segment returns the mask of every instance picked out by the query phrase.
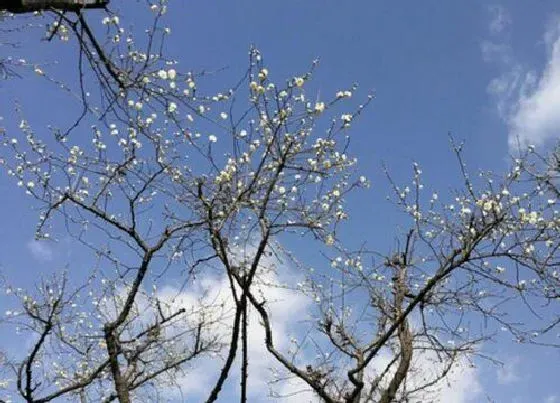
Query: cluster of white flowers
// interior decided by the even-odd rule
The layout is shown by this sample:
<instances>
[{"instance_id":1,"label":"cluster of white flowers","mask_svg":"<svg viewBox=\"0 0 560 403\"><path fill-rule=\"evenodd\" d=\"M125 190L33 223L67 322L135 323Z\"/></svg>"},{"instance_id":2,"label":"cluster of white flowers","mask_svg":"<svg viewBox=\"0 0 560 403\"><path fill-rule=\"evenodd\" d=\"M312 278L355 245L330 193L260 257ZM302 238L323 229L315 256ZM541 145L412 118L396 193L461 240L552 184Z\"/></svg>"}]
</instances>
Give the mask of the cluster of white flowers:
<instances>
[{"instance_id":1,"label":"cluster of white flowers","mask_svg":"<svg viewBox=\"0 0 560 403\"><path fill-rule=\"evenodd\" d=\"M252 92L256 95L264 94L266 90L264 86L261 85L255 81L251 81L249 84L249 87Z\"/></svg>"},{"instance_id":2,"label":"cluster of white flowers","mask_svg":"<svg viewBox=\"0 0 560 403\"><path fill-rule=\"evenodd\" d=\"M325 103L323 102L316 102L314 107L314 111L316 114L320 114L324 112L325 110Z\"/></svg>"},{"instance_id":3,"label":"cluster of white flowers","mask_svg":"<svg viewBox=\"0 0 560 403\"><path fill-rule=\"evenodd\" d=\"M502 203L497 200L486 194L483 194L480 199L476 201L476 205L480 207L484 214L492 212L499 214L502 209Z\"/></svg>"},{"instance_id":4,"label":"cluster of white flowers","mask_svg":"<svg viewBox=\"0 0 560 403\"><path fill-rule=\"evenodd\" d=\"M51 37L56 34L59 38L60 40L65 42L69 41L69 32L70 32L67 26L63 24L58 21L53 21L51 25L47 25L47 29L46 36L50 38Z\"/></svg>"},{"instance_id":5,"label":"cluster of white flowers","mask_svg":"<svg viewBox=\"0 0 560 403\"><path fill-rule=\"evenodd\" d=\"M344 91L338 91L336 94L336 98L340 99L345 98L351 98L352 96L352 92L348 90Z\"/></svg>"},{"instance_id":6,"label":"cluster of white flowers","mask_svg":"<svg viewBox=\"0 0 560 403\"><path fill-rule=\"evenodd\" d=\"M119 24L119 17L115 15L110 17L108 16L104 17L102 20L102 24L104 25L108 25L112 24L117 25Z\"/></svg>"},{"instance_id":7,"label":"cluster of white flowers","mask_svg":"<svg viewBox=\"0 0 560 403\"><path fill-rule=\"evenodd\" d=\"M526 212L528 211L524 208L518 208L519 218L522 223L527 223L532 225L536 225L542 218L539 217L539 213L536 211L532 211Z\"/></svg>"},{"instance_id":8,"label":"cluster of white flowers","mask_svg":"<svg viewBox=\"0 0 560 403\"><path fill-rule=\"evenodd\" d=\"M352 114L342 114L341 117L341 119L343 123L343 127L349 127L351 122L353 118Z\"/></svg>"},{"instance_id":9,"label":"cluster of white flowers","mask_svg":"<svg viewBox=\"0 0 560 403\"><path fill-rule=\"evenodd\" d=\"M216 176L215 181L217 184L222 184L231 181L233 176L237 171L237 165L236 161L232 158L229 158L226 165L225 166L220 173Z\"/></svg>"},{"instance_id":10,"label":"cluster of white flowers","mask_svg":"<svg viewBox=\"0 0 560 403\"><path fill-rule=\"evenodd\" d=\"M67 160L69 164L77 164L78 160L79 157L83 155L83 151L81 150L79 146L76 145L71 147L69 151L70 155Z\"/></svg>"}]
</instances>

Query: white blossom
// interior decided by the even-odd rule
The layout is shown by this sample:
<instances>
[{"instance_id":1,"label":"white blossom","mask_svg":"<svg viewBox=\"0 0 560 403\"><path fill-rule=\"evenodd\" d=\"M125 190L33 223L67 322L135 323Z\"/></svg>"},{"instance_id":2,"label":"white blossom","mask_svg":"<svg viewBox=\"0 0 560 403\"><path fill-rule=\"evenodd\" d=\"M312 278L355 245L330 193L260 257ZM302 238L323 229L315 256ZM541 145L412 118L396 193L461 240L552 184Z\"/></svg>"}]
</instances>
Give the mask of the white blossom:
<instances>
[{"instance_id":1,"label":"white blossom","mask_svg":"<svg viewBox=\"0 0 560 403\"><path fill-rule=\"evenodd\" d=\"M324 112L325 108L325 103L323 102L317 102L314 107L314 112L318 114Z\"/></svg>"},{"instance_id":2,"label":"white blossom","mask_svg":"<svg viewBox=\"0 0 560 403\"><path fill-rule=\"evenodd\" d=\"M268 70L265 68L262 68L258 74L258 78L259 76L260 81L265 81L267 79L268 75Z\"/></svg>"}]
</instances>

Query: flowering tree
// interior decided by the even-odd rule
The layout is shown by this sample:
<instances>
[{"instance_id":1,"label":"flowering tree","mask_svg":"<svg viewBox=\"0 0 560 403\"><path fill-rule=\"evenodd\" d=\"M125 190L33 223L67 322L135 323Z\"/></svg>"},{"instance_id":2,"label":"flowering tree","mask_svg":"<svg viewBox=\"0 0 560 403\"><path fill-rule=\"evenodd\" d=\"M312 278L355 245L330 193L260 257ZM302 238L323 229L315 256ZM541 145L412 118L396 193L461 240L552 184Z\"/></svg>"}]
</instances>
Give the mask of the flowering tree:
<instances>
[{"instance_id":1,"label":"flowering tree","mask_svg":"<svg viewBox=\"0 0 560 403\"><path fill-rule=\"evenodd\" d=\"M478 345L493 336L493 329L467 325L483 318L512 334L519 341L553 345L548 336L558 323L554 310L560 288L557 270L556 154L541 158L531 152L514 162L512 171L503 177L484 175L473 183L464 167L460 147L454 144L465 185L449 202L435 195L424 201L420 168L415 164L413 187L399 187L388 175L397 203L410 218L410 227L397 248L388 254L365 247L353 252L336 234L348 216L344 203L347 193L369 186L367 179L356 172L356 160L349 155L349 130L372 98L351 107L357 87L341 90L325 100L308 101L306 95L317 61L304 74L278 81L257 48L250 49L248 68L234 86L205 94L204 72L183 71L176 61L166 58L164 43L171 30L160 25L167 8L165 1L148 5L154 22L144 41L124 29L110 10L101 19L106 32L90 27L83 14L69 15L54 9L44 16L47 38L75 42L79 60L78 82L60 87L77 98L83 110L67 127L51 126L52 136L38 135L28 112L17 107L19 132L3 131L3 164L9 174L41 210L35 237L47 243L67 232L96 262L85 278L76 276L74 268L42 280L34 292L6 286L21 305L3 320L33 339L24 354L5 352L3 363L8 379L6 393L31 403L60 399L122 402L158 400L167 389L217 355L221 359L204 398L208 403L221 397L238 361L241 402L249 399L251 381L250 330L258 327L275 373L271 384L296 380L318 400L330 402L405 401L413 397L429 396L449 373L481 353ZM289 348L278 342L272 296L279 288L313 301L308 329L298 328ZM284 247L294 239L306 241L325 256L326 268L310 270ZM539 319L526 324L506 315L513 302L520 301ZM30 68L35 75L59 86L62 81L40 65L24 60L16 63L18 69ZM212 277L224 282L220 293L214 293L197 279ZM300 270L296 282L279 280L288 264ZM180 286L157 288L166 278ZM430 372L421 367L421 360L433 362ZM323 352L311 361L309 351Z\"/></svg>"},{"instance_id":2,"label":"flowering tree","mask_svg":"<svg viewBox=\"0 0 560 403\"><path fill-rule=\"evenodd\" d=\"M453 371L477 363L471 359L476 356L488 359L479 348L481 343L498 337L496 331L511 335L516 342L558 347L555 333L560 319L556 310L560 288L557 251L557 153L543 159L531 150L514 162L512 170L501 178L481 173L478 187L463 170L465 188L450 200L442 201L436 192L426 198L424 194L420 167L414 164L412 186L399 187L392 181L396 204L411 218L412 224L394 251L388 254L364 249L354 252L343 251L331 259L331 267L338 275L319 273L309 277L304 287L320 300L321 316L316 331L330 347L328 355L305 369L289 368L310 384L325 401L377 402L408 401L412 398L430 398L437 390L437 385ZM454 145L460 166L464 168L460 146ZM477 323L486 323L480 329Z\"/></svg>"}]
</instances>

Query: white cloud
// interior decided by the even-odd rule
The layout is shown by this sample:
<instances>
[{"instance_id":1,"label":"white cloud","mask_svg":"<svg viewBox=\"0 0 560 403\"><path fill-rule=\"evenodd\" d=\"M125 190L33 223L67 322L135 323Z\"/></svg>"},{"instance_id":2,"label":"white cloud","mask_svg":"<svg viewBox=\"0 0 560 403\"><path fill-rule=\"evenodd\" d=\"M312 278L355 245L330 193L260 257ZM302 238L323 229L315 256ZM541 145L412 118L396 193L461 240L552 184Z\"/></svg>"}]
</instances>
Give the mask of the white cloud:
<instances>
[{"instance_id":1,"label":"white cloud","mask_svg":"<svg viewBox=\"0 0 560 403\"><path fill-rule=\"evenodd\" d=\"M32 240L27 243L27 247L35 259L41 261L49 261L53 259L53 251L50 245L45 241Z\"/></svg>"},{"instance_id":2,"label":"white cloud","mask_svg":"<svg viewBox=\"0 0 560 403\"><path fill-rule=\"evenodd\" d=\"M297 273L284 264L279 270L267 270L261 273L255 288L255 295L266 296L267 305L273 330L273 337L276 348L285 352L289 347L291 335L295 335L299 321L305 320L311 300L288 287L272 286L283 283L284 279L290 279L290 283L299 281ZM249 401L265 401L270 394L272 386L277 394L284 397L281 402L300 402L317 401L313 394L301 381L284 381L271 384L273 377L272 368L280 369L264 345L264 331L257 312L252 308L249 317L248 339L249 371ZM224 312L234 313L234 303L231 297L230 284L226 276L220 278L212 277L199 278L197 285L186 291L180 291L173 287L165 287L158 294L161 300L176 307L188 307L211 301L213 305L219 305L220 309L209 321L216 319ZM203 358L194 364L194 369L177 378L176 382L182 395L191 398L206 398L214 386L224 361L222 357L216 355L216 359ZM230 370L230 375L222 392L220 401L227 401L232 393L238 394L239 382L239 359L241 351L239 346L236 362ZM229 343L232 316L226 320L217 321L213 333L218 334L224 343ZM280 264L276 259L267 256L262 263L262 267L272 267Z\"/></svg>"},{"instance_id":3,"label":"white cloud","mask_svg":"<svg viewBox=\"0 0 560 403\"><path fill-rule=\"evenodd\" d=\"M481 49L483 59L488 62L498 63L502 72L499 76L491 81L488 87L489 94L494 97L499 115L508 126L508 142L512 149L530 144L541 145L550 140L560 138L560 70L560 19L555 20L547 29L544 36L544 42L547 47L547 60L543 68L538 71L525 68L522 63L516 61L506 36L501 34L509 20L497 12L489 27L494 39L482 42Z\"/></svg>"},{"instance_id":4,"label":"white cloud","mask_svg":"<svg viewBox=\"0 0 560 403\"><path fill-rule=\"evenodd\" d=\"M481 394L483 390L480 381L479 367L474 365L474 361L468 356L458 354L444 380L437 382L434 386L415 396L414 401L437 402L472 403L481 401ZM422 386L440 377L449 367L449 362L438 353L427 349L420 348L415 351L410 373L406 382L407 390ZM411 327L417 332L421 332L423 327L420 317L414 315L411 319ZM384 361L388 363L391 357L386 356ZM425 346L424 342L419 344Z\"/></svg>"},{"instance_id":5,"label":"white cloud","mask_svg":"<svg viewBox=\"0 0 560 403\"><path fill-rule=\"evenodd\" d=\"M437 383L432 387L417 393L414 400L430 402L445 402L464 403L479 402L481 399L482 388L480 381L478 368L473 366L467 358L459 358L455 363L445 378L445 379ZM445 367L435 352L417 350L410 369L406 382L407 389L410 390L419 387L436 378L441 374ZM391 360L392 357L387 354L382 354L371 369L370 379L374 378L375 374L381 372ZM395 372L391 370L390 375ZM388 384L390 377L387 377Z\"/></svg>"},{"instance_id":6,"label":"white cloud","mask_svg":"<svg viewBox=\"0 0 560 403\"><path fill-rule=\"evenodd\" d=\"M513 114L510 120L510 140L515 140L518 136L521 143L530 143L543 144L546 140L559 137L560 131L560 36L557 36L552 45L546 66L542 74L536 75L530 72L526 74L523 84L528 89L527 93L522 89Z\"/></svg>"},{"instance_id":7,"label":"white cloud","mask_svg":"<svg viewBox=\"0 0 560 403\"><path fill-rule=\"evenodd\" d=\"M276 270L268 270L260 273L257 295L265 296L270 314L276 348L286 353L292 345L290 338L300 336L302 321L309 321L313 305L311 299L288 287L280 287L271 285L286 283L294 284L301 280L295 270L273 258L266 256L263 267L277 266ZM278 370L282 376L286 374L282 367L276 362L267 350L264 341L264 330L254 308L249 315L249 400L254 402L267 401L276 401L284 403L315 403L321 401L317 397L303 381L293 378L276 381L273 370ZM173 306L173 311L180 307L191 307L210 302L221 307L216 313L209 312L208 321L223 319L222 312L234 312L234 306L230 294L230 285L226 277L215 277L208 276L199 278L196 284L187 290L182 291L172 286L167 286L158 291L160 301ZM217 355L214 360L204 357L194 362L192 370L187 369L184 374L176 377L177 390L167 390L172 401L199 400L206 398L216 381L224 361L224 357ZM460 403L466 403L479 401L481 389L478 370L470 366L466 360L458 360L456 365L444 380L431 390L428 396L433 401L450 401ZM420 353L415 356L413 370L407 380L407 386L420 385L428 374L435 375L441 371L441 366L435 353ZM236 362L232 367L230 374L218 401L230 401L232 396L239 396L239 360L241 352L239 349ZM215 334L219 334L225 343L229 343L231 315L225 320L216 321ZM382 370L392 358L387 354L382 354L372 363L370 376ZM311 343L310 349L301 352L301 362L313 362L317 352Z\"/></svg>"},{"instance_id":8,"label":"white cloud","mask_svg":"<svg viewBox=\"0 0 560 403\"><path fill-rule=\"evenodd\" d=\"M482 389L477 368L472 367L468 362L464 361L457 365L440 388L438 392L438 398L434 401L447 402L464 403L477 402L481 401L481 397Z\"/></svg>"},{"instance_id":9,"label":"white cloud","mask_svg":"<svg viewBox=\"0 0 560 403\"><path fill-rule=\"evenodd\" d=\"M560 402L560 397L557 395L550 395L545 398L544 403L556 403Z\"/></svg>"}]
</instances>

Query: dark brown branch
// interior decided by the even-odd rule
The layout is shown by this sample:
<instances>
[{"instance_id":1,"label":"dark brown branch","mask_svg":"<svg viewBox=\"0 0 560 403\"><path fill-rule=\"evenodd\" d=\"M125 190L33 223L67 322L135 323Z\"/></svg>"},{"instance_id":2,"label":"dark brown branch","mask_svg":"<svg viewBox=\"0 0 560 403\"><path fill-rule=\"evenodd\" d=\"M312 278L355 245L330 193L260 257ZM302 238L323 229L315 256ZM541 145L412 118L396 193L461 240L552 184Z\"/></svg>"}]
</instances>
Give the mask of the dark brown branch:
<instances>
[{"instance_id":1,"label":"dark brown branch","mask_svg":"<svg viewBox=\"0 0 560 403\"><path fill-rule=\"evenodd\" d=\"M51 9L55 9L67 12L79 12L85 9L103 9L107 7L109 0L4 0L2 8L12 13L30 13L40 11L46 11Z\"/></svg>"}]
</instances>

